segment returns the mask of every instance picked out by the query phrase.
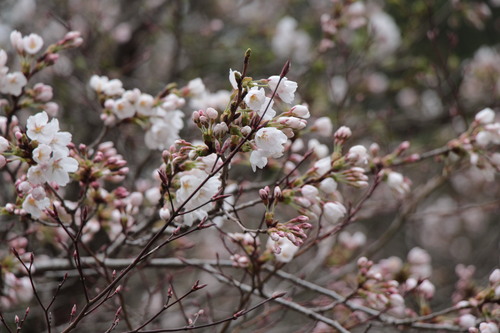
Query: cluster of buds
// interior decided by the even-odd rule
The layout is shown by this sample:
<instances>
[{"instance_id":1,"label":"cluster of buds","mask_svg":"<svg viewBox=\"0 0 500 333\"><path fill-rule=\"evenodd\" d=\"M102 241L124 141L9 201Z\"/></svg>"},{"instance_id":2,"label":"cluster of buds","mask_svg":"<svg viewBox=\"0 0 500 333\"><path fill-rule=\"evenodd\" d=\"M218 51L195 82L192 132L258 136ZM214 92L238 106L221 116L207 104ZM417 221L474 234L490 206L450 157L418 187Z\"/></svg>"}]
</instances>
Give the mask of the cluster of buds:
<instances>
[{"instance_id":1,"label":"cluster of buds","mask_svg":"<svg viewBox=\"0 0 500 333\"><path fill-rule=\"evenodd\" d=\"M80 162L81 166L80 170L77 175L77 179L81 182L86 183L94 183L101 179L106 181L119 182L123 180L129 171L126 160L123 157L116 149L113 142L109 141L99 144L93 157L91 160L85 160ZM86 146L80 145L79 149L83 156L88 154ZM98 184L94 184L93 187L98 187Z\"/></svg>"},{"instance_id":2,"label":"cluster of buds","mask_svg":"<svg viewBox=\"0 0 500 333\"><path fill-rule=\"evenodd\" d=\"M358 288L357 292L365 301L368 306L381 310L385 310L392 315L398 317L404 317L408 310L405 305L405 302L401 292L399 284L396 280L384 277L382 273L378 271L377 266L371 261L364 257L362 257L357 261L359 270L358 279Z\"/></svg>"},{"instance_id":3,"label":"cluster of buds","mask_svg":"<svg viewBox=\"0 0 500 333\"><path fill-rule=\"evenodd\" d=\"M244 253L245 254L232 254L230 258L232 260L235 267L247 267L250 263L249 255L250 256L256 255L261 242L255 233L227 233L230 240L240 246Z\"/></svg>"},{"instance_id":4,"label":"cluster of buds","mask_svg":"<svg viewBox=\"0 0 500 333\"><path fill-rule=\"evenodd\" d=\"M271 239L276 242L281 238L286 238L296 246L298 247L302 245L304 241L307 237L306 230L312 228L312 224L308 223L309 219L308 216L300 215L284 223L278 223L274 226L268 229L267 231Z\"/></svg>"}]
</instances>

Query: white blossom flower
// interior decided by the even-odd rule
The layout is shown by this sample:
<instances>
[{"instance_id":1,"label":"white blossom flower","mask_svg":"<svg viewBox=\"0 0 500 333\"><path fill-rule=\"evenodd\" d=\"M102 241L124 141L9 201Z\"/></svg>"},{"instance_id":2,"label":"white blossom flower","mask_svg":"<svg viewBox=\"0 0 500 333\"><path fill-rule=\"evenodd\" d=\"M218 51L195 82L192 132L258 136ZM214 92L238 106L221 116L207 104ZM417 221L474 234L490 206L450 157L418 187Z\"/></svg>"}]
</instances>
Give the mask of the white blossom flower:
<instances>
[{"instance_id":1,"label":"white blossom flower","mask_svg":"<svg viewBox=\"0 0 500 333\"><path fill-rule=\"evenodd\" d=\"M430 299L434 296L435 290L435 286L428 280L424 280L418 287L417 289L425 298Z\"/></svg>"},{"instance_id":2,"label":"white blossom flower","mask_svg":"<svg viewBox=\"0 0 500 333\"><path fill-rule=\"evenodd\" d=\"M283 153L284 149L283 145L287 142L288 139L285 134L281 131L273 127L266 127L258 130L255 135L255 143L258 149L261 149L269 153L271 157L281 157Z\"/></svg>"},{"instance_id":3,"label":"white blossom flower","mask_svg":"<svg viewBox=\"0 0 500 333\"><path fill-rule=\"evenodd\" d=\"M491 322L484 322L479 325L479 327L480 333L497 333L499 332L498 327L495 323Z\"/></svg>"},{"instance_id":4,"label":"white blossom flower","mask_svg":"<svg viewBox=\"0 0 500 333\"><path fill-rule=\"evenodd\" d=\"M348 249L353 250L354 250L362 246L366 243L366 235L363 233L359 231L356 232L351 235L348 231L344 231L340 233L338 239L341 244Z\"/></svg>"},{"instance_id":5,"label":"white blossom flower","mask_svg":"<svg viewBox=\"0 0 500 333\"><path fill-rule=\"evenodd\" d=\"M286 16L279 21L276 27L276 31L272 41L272 48L275 53L282 58L291 58L295 61L302 63L307 62L311 56L311 38L306 32L297 28L297 22L293 17Z\"/></svg>"},{"instance_id":6,"label":"white blossom flower","mask_svg":"<svg viewBox=\"0 0 500 333\"><path fill-rule=\"evenodd\" d=\"M269 87L273 92L278 86L277 92L278 96L286 103L292 103L294 99L294 94L298 86L296 82L289 80L285 77L283 77L278 87L279 78L281 77L277 76L270 76L268 83Z\"/></svg>"},{"instance_id":7,"label":"white blossom flower","mask_svg":"<svg viewBox=\"0 0 500 333\"><path fill-rule=\"evenodd\" d=\"M52 157L49 162L48 172L46 176L48 182L54 182L60 186L65 186L70 180L68 173L72 172L76 172L78 169L78 163L76 159L69 157L63 152L57 150L52 152Z\"/></svg>"},{"instance_id":8,"label":"white blossom flower","mask_svg":"<svg viewBox=\"0 0 500 333\"><path fill-rule=\"evenodd\" d=\"M259 150L253 150L250 156L249 162L250 161L252 168L252 169L255 173L257 167L261 169L264 168L267 164L268 161L266 152L262 150L258 149Z\"/></svg>"},{"instance_id":9,"label":"white blossom flower","mask_svg":"<svg viewBox=\"0 0 500 333\"><path fill-rule=\"evenodd\" d=\"M157 116L152 118L152 126L146 131L145 140L146 146L151 149L157 149L161 150L169 148L179 137L179 131L183 128L184 124L182 120L184 115L180 110L170 111L166 111L160 108L159 109Z\"/></svg>"},{"instance_id":10,"label":"white blossom flower","mask_svg":"<svg viewBox=\"0 0 500 333\"><path fill-rule=\"evenodd\" d=\"M290 262L293 258L296 252L298 251L299 247L292 243L289 239L285 237L281 237L276 241L269 237L266 247L270 250L274 252L275 257L277 261L285 263Z\"/></svg>"},{"instance_id":11,"label":"white blossom flower","mask_svg":"<svg viewBox=\"0 0 500 333\"><path fill-rule=\"evenodd\" d=\"M192 94L194 96L198 96L202 95L205 91L205 86L202 81L201 78L197 78L190 81L189 82L187 86L188 89L191 95Z\"/></svg>"},{"instance_id":12,"label":"white blossom flower","mask_svg":"<svg viewBox=\"0 0 500 333\"><path fill-rule=\"evenodd\" d=\"M22 40L24 49L28 54L36 54L42 48L43 44L43 39L38 35L33 33L29 35L22 38L24 39Z\"/></svg>"},{"instance_id":13,"label":"white blossom flower","mask_svg":"<svg viewBox=\"0 0 500 333\"><path fill-rule=\"evenodd\" d=\"M213 196L217 194L221 185L220 179L216 176L209 179L204 185L199 188L203 181L208 177L207 173L199 169L194 169L183 173L182 173L179 180L180 184L180 188L176 192L176 201L179 205L185 202L192 195L192 197L184 207L187 211L195 209L193 212L183 215L183 223L189 226L191 226L195 220L204 218L207 216L207 212L212 206L206 204L209 203Z\"/></svg>"},{"instance_id":14,"label":"white blossom flower","mask_svg":"<svg viewBox=\"0 0 500 333\"><path fill-rule=\"evenodd\" d=\"M39 164L42 164L47 162L50 160L52 152L52 148L48 145L44 144L40 144L38 147L33 150L32 155L33 160Z\"/></svg>"},{"instance_id":15,"label":"white blossom flower","mask_svg":"<svg viewBox=\"0 0 500 333\"><path fill-rule=\"evenodd\" d=\"M55 133L52 139L49 143L49 144L53 151L59 151L64 154L68 156L69 150L67 147L71 142L72 136L72 134L68 132L64 131L57 131L59 132ZM56 120L58 119L54 119L52 120Z\"/></svg>"},{"instance_id":16,"label":"white blossom flower","mask_svg":"<svg viewBox=\"0 0 500 333\"><path fill-rule=\"evenodd\" d=\"M320 136L327 137L331 136L333 131L333 126L331 121L330 118L326 117L321 117L317 119L316 120L313 125L312 128L313 131L317 131Z\"/></svg>"},{"instance_id":17,"label":"white blossom flower","mask_svg":"<svg viewBox=\"0 0 500 333\"><path fill-rule=\"evenodd\" d=\"M324 192L328 194L330 194L334 193L337 189L338 185L336 181L332 178L325 178L325 179L321 181L319 188Z\"/></svg>"},{"instance_id":18,"label":"white blossom flower","mask_svg":"<svg viewBox=\"0 0 500 333\"><path fill-rule=\"evenodd\" d=\"M90 87L95 91L98 93L104 92L104 88L109 81L109 78L105 76L103 76L93 75L90 80L89 83Z\"/></svg>"},{"instance_id":19,"label":"white blossom flower","mask_svg":"<svg viewBox=\"0 0 500 333\"><path fill-rule=\"evenodd\" d=\"M328 202L324 204L323 209L323 217L329 222L333 224L337 223L338 221L344 217L347 212L346 208L340 203L338 202Z\"/></svg>"},{"instance_id":20,"label":"white blossom flower","mask_svg":"<svg viewBox=\"0 0 500 333\"><path fill-rule=\"evenodd\" d=\"M476 114L475 119L478 122L482 124L488 124L493 122L495 118L495 112L490 108L485 108Z\"/></svg>"},{"instance_id":21,"label":"white blossom flower","mask_svg":"<svg viewBox=\"0 0 500 333\"><path fill-rule=\"evenodd\" d=\"M2 49L0 49L0 68L3 68L6 64L8 57L6 52Z\"/></svg>"},{"instance_id":22,"label":"white blossom flower","mask_svg":"<svg viewBox=\"0 0 500 333\"><path fill-rule=\"evenodd\" d=\"M345 77L344 76L336 75L331 80L331 89L332 99L337 103L341 103L342 101L345 97L348 91L349 85Z\"/></svg>"},{"instance_id":23,"label":"white blossom flower","mask_svg":"<svg viewBox=\"0 0 500 333\"><path fill-rule=\"evenodd\" d=\"M133 104L131 104L129 100L125 98L121 98L119 99L114 101L113 106L113 113L120 119L124 119L133 117L135 113L135 108Z\"/></svg>"},{"instance_id":24,"label":"white blossom flower","mask_svg":"<svg viewBox=\"0 0 500 333\"><path fill-rule=\"evenodd\" d=\"M49 123L47 113L44 111L29 117L27 121L27 135L31 140L35 140L41 143L49 144L53 139L55 135L59 130L59 124L57 119L52 119Z\"/></svg>"},{"instance_id":25,"label":"white blossom flower","mask_svg":"<svg viewBox=\"0 0 500 333\"><path fill-rule=\"evenodd\" d=\"M399 172L390 171L387 175L387 183L390 188L396 192L400 194L405 194L409 192L410 190L409 184L406 182L402 174L398 173Z\"/></svg>"},{"instance_id":26,"label":"white blossom flower","mask_svg":"<svg viewBox=\"0 0 500 333\"><path fill-rule=\"evenodd\" d=\"M0 92L7 94L12 94L10 95L18 96L21 94L22 90L27 83L27 80L24 74L20 72L12 72L14 73L9 73L2 78L0 82Z\"/></svg>"},{"instance_id":27,"label":"white blossom flower","mask_svg":"<svg viewBox=\"0 0 500 333\"><path fill-rule=\"evenodd\" d=\"M4 137L0 135L0 153L2 153L6 151L8 149L10 145L8 140Z\"/></svg>"},{"instance_id":28,"label":"white blossom flower","mask_svg":"<svg viewBox=\"0 0 500 333\"><path fill-rule=\"evenodd\" d=\"M308 107L303 105L296 105L290 109L291 112L294 116L306 119L310 118L310 113Z\"/></svg>"},{"instance_id":29,"label":"white blossom flower","mask_svg":"<svg viewBox=\"0 0 500 333\"><path fill-rule=\"evenodd\" d=\"M10 36L10 40L13 47L18 53L20 53L24 52L23 38L21 33L19 31L15 30L11 32Z\"/></svg>"},{"instance_id":30,"label":"white blossom flower","mask_svg":"<svg viewBox=\"0 0 500 333\"><path fill-rule=\"evenodd\" d=\"M37 201L30 193L25 199L22 205L22 208L35 219L40 218L42 211L50 206L50 202L49 198L45 197L44 199Z\"/></svg>"},{"instance_id":31,"label":"white blossom flower","mask_svg":"<svg viewBox=\"0 0 500 333\"><path fill-rule=\"evenodd\" d=\"M266 97L264 88L252 87L248 92L244 99L245 103L249 106L248 107L254 110L260 110L266 101Z\"/></svg>"},{"instance_id":32,"label":"white blossom flower","mask_svg":"<svg viewBox=\"0 0 500 333\"><path fill-rule=\"evenodd\" d=\"M238 86L236 78L236 74L239 74L237 75L241 76L241 73L238 71L233 71L231 68L229 71L229 80L234 90L237 90L238 88Z\"/></svg>"},{"instance_id":33,"label":"white blossom flower","mask_svg":"<svg viewBox=\"0 0 500 333\"><path fill-rule=\"evenodd\" d=\"M360 145L357 145L350 148L348 153L347 155L347 159L354 162L355 164L359 165L363 165L368 163L368 160L369 156L367 150L364 146Z\"/></svg>"},{"instance_id":34,"label":"white blossom flower","mask_svg":"<svg viewBox=\"0 0 500 333\"><path fill-rule=\"evenodd\" d=\"M102 89L104 93L109 96L115 96L120 95L124 93L123 84L119 79L113 79L103 83Z\"/></svg>"},{"instance_id":35,"label":"white blossom flower","mask_svg":"<svg viewBox=\"0 0 500 333\"><path fill-rule=\"evenodd\" d=\"M272 108L274 104L274 100L266 96L264 102L259 109L256 110L259 116L261 116L264 121L270 120L275 117L276 113L276 111Z\"/></svg>"},{"instance_id":36,"label":"white blossom flower","mask_svg":"<svg viewBox=\"0 0 500 333\"><path fill-rule=\"evenodd\" d=\"M381 59L392 54L401 45L401 38L400 31L396 23L392 17L386 13L380 10L376 11L373 11L370 17L370 27L374 37L373 48L374 53L377 58Z\"/></svg>"},{"instance_id":37,"label":"white blossom flower","mask_svg":"<svg viewBox=\"0 0 500 333\"><path fill-rule=\"evenodd\" d=\"M498 268L497 268L490 274L489 279L489 283L490 281L491 285L495 285L499 283L500 283L500 269Z\"/></svg>"},{"instance_id":38,"label":"white blossom flower","mask_svg":"<svg viewBox=\"0 0 500 333\"><path fill-rule=\"evenodd\" d=\"M320 143L317 139L313 138L308 141L308 148L309 150L313 150L315 155L319 158L323 158L329 155L329 150L328 146Z\"/></svg>"},{"instance_id":39,"label":"white blossom flower","mask_svg":"<svg viewBox=\"0 0 500 333\"><path fill-rule=\"evenodd\" d=\"M258 130L256 134L254 139L255 143L257 149L252 151L250 158L250 162L252 166L253 171L255 171L256 167L263 168L267 163L267 157L279 158L283 155L284 147L283 145L287 142L288 138L283 132L273 127L266 127Z\"/></svg>"},{"instance_id":40,"label":"white blossom flower","mask_svg":"<svg viewBox=\"0 0 500 333\"><path fill-rule=\"evenodd\" d=\"M141 115L149 116L153 114L152 113L154 102L154 97L148 94L142 93L139 97L135 105L137 112Z\"/></svg>"},{"instance_id":41,"label":"white blossom flower","mask_svg":"<svg viewBox=\"0 0 500 333\"><path fill-rule=\"evenodd\" d=\"M321 159L315 162L314 166L313 167L315 171L319 176L323 176L324 175L331 169L331 163L332 161L330 156L328 156L326 157Z\"/></svg>"},{"instance_id":42,"label":"white blossom flower","mask_svg":"<svg viewBox=\"0 0 500 333\"><path fill-rule=\"evenodd\" d=\"M464 328L474 327L476 324L476 320L477 318L471 314L464 314L460 316L458 322L459 326L463 327Z\"/></svg>"},{"instance_id":43,"label":"white blossom flower","mask_svg":"<svg viewBox=\"0 0 500 333\"><path fill-rule=\"evenodd\" d=\"M311 202L313 203L318 202L319 198L318 197L319 193L318 189L314 186L306 184L301 189L302 196L306 198Z\"/></svg>"}]
</instances>

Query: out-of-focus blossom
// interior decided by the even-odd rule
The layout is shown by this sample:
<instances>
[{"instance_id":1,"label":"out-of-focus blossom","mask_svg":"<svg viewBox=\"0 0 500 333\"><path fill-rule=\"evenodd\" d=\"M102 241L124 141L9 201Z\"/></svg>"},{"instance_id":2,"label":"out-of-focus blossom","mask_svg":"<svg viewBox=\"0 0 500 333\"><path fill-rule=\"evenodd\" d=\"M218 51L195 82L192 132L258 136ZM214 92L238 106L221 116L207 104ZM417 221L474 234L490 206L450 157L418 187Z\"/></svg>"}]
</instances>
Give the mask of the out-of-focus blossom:
<instances>
[{"instance_id":1,"label":"out-of-focus blossom","mask_svg":"<svg viewBox=\"0 0 500 333\"><path fill-rule=\"evenodd\" d=\"M333 130L333 126L331 121L329 117L320 117L314 122L312 127L311 130L316 132L320 135L324 137L328 137L332 135Z\"/></svg>"},{"instance_id":2,"label":"out-of-focus blossom","mask_svg":"<svg viewBox=\"0 0 500 333\"><path fill-rule=\"evenodd\" d=\"M386 13L380 10L374 10L369 17L369 25L373 34L373 46L372 48L376 57L381 59L394 53L401 44L401 37L399 29L396 23L392 17Z\"/></svg>"},{"instance_id":3,"label":"out-of-focus blossom","mask_svg":"<svg viewBox=\"0 0 500 333\"><path fill-rule=\"evenodd\" d=\"M405 179L403 175L397 172L391 171L387 174L387 183L389 187L397 193L401 194L405 194L409 192L410 191L410 187L408 183Z\"/></svg>"},{"instance_id":4,"label":"out-of-focus blossom","mask_svg":"<svg viewBox=\"0 0 500 333\"><path fill-rule=\"evenodd\" d=\"M297 22L294 18L286 16L280 20L277 25L275 34L272 40L272 48L275 54L283 58L291 58L300 63L307 62L310 58L311 41L309 36L302 30L297 29Z\"/></svg>"}]
</instances>

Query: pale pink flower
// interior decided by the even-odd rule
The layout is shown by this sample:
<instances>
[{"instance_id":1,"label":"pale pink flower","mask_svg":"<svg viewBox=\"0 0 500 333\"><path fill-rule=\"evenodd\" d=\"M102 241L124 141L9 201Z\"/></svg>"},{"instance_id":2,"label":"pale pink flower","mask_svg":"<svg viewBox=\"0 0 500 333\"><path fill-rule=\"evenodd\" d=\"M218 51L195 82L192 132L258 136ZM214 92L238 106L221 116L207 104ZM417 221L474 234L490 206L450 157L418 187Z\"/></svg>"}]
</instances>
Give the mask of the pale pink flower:
<instances>
[{"instance_id":1,"label":"pale pink flower","mask_svg":"<svg viewBox=\"0 0 500 333\"><path fill-rule=\"evenodd\" d=\"M339 235L338 239L341 244L348 249L353 250L365 245L366 241L366 237L364 233L358 231L352 234L346 231L342 231Z\"/></svg>"},{"instance_id":2,"label":"pale pink flower","mask_svg":"<svg viewBox=\"0 0 500 333\"><path fill-rule=\"evenodd\" d=\"M144 139L147 147L151 149L157 149L161 150L169 148L179 137L179 131L183 128L184 124L182 119L184 115L181 111L177 110L173 111L166 111L161 108L160 107L156 116L151 118L152 126L147 131Z\"/></svg>"},{"instance_id":3,"label":"pale pink flower","mask_svg":"<svg viewBox=\"0 0 500 333\"><path fill-rule=\"evenodd\" d=\"M297 105L293 107L292 107L290 111L294 116L306 119L310 118L310 113L308 107L303 105Z\"/></svg>"},{"instance_id":4,"label":"pale pink flower","mask_svg":"<svg viewBox=\"0 0 500 333\"><path fill-rule=\"evenodd\" d=\"M90 87L95 91L98 93L104 92L104 89L106 85L109 81L109 78L105 76L103 76L93 75L90 80L89 83Z\"/></svg>"},{"instance_id":5,"label":"pale pink flower","mask_svg":"<svg viewBox=\"0 0 500 333\"><path fill-rule=\"evenodd\" d=\"M124 93L123 84L119 79L113 79L104 83L103 88L104 93L109 96L115 96L120 95Z\"/></svg>"},{"instance_id":6,"label":"pale pink flower","mask_svg":"<svg viewBox=\"0 0 500 333\"><path fill-rule=\"evenodd\" d=\"M33 88L33 89L35 93L35 100L42 102L47 102L51 100L53 96L53 90L51 86L43 84L44 83L37 83Z\"/></svg>"},{"instance_id":7,"label":"pale pink flower","mask_svg":"<svg viewBox=\"0 0 500 333\"><path fill-rule=\"evenodd\" d=\"M8 57L7 58L7 53L2 49L0 49L0 68L3 68L6 64Z\"/></svg>"},{"instance_id":8,"label":"pale pink flower","mask_svg":"<svg viewBox=\"0 0 500 333\"><path fill-rule=\"evenodd\" d=\"M297 251L298 251L299 247L292 243L289 239L285 237L281 237L276 241L269 237L266 248L273 252L277 261L285 263L290 262L293 258Z\"/></svg>"},{"instance_id":9,"label":"pale pink flower","mask_svg":"<svg viewBox=\"0 0 500 333\"><path fill-rule=\"evenodd\" d=\"M334 224L338 222L346 215L347 211L346 209L341 203L337 202L328 202L324 204L323 209L323 217L330 223Z\"/></svg>"},{"instance_id":10,"label":"pale pink flower","mask_svg":"<svg viewBox=\"0 0 500 333\"><path fill-rule=\"evenodd\" d=\"M37 53L42 48L43 44L43 39L38 35L33 33L29 35L22 38L24 39L22 40L24 49L27 53L32 55Z\"/></svg>"},{"instance_id":11,"label":"pale pink flower","mask_svg":"<svg viewBox=\"0 0 500 333\"><path fill-rule=\"evenodd\" d=\"M155 101L154 97L148 94L142 93L139 97L135 105L137 112L141 115L149 116L153 114L152 112L154 103Z\"/></svg>"},{"instance_id":12,"label":"pale pink flower","mask_svg":"<svg viewBox=\"0 0 500 333\"><path fill-rule=\"evenodd\" d=\"M491 322L484 322L479 325L479 327L480 333L497 333L499 332L498 327L495 323Z\"/></svg>"},{"instance_id":13,"label":"pale pink flower","mask_svg":"<svg viewBox=\"0 0 500 333\"><path fill-rule=\"evenodd\" d=\"M402 174L396 172L390 171L387 175L387 183L390 188L401 195L410 192L410 187L408 183L405 179Z\"/></svg>"},{"instance_id":14,"label":"pale pink flower","mask_svg":"<svg viewBox=\"0 0 500 333\"><path fill-rule=\"evenodd\" d=\"M65 186L70 180L68 173L72 172L76 172L78 169L78 163L76 159L69 157L63 152L57 150L53 152L52 157L49 163L49 167L46 176L48 182L54 182L61 186Z\"/></svg>"},{"instance_id":15,"label":"pale pink flower","mask_svg":"<svg viewBox=\"0 0 500 333\"><path fill-rule=\"evenodd\" d=\"M124 98L120 98L120 99L114 101L113 108L113 113L120 119L124 119L133 117L135 113L135 109L133 104L131 104L129 100Z\"/></svg>"},{"instance_id":16,"label":"pale pink flower","mask_svg":"<svg viewBox=\"0 0 500 333\"><path fill-rule=\"evenodd\" d=\"M49 198L45 197L45 198L39 201L34 198L30 193L25 199L22 205L22 208L35 219L40 218L42 214L42 211L50 206L50 202Z\"/></svg>"},{"instance_id":17,"label":"pale pink flower","mask_svg":"<svg viewBox=\"0 0 500 333\"><path fill-rule=\"evenodd\" d=\"M325 179L321 181L319 188L324 192L328 194L330 194L334 193L337 189L338 185L336 181L332 178L325 178Z\"/></svg>"},{"instance_id":18,"label":"pale pink flower","mask_svg":"<svg viewBox=\"0 0 500 333\"><path fill-rule=\"evenodd\" d=\"M14 73L9 73L1 80L0 85L0 92L7 94L12 94L10 95L18 96L21 94L22 90L27 83L27 80L24 74L20 72L12 72Z\"/></svg>"},{"instance_id":19,"label":"pale pink flower","mask_svg":"<svg viewBox=\"0 0 500 333\"><path fill-rule=\"evenodd\" d=\"M241 76L241 73L238 71L233 71L231 68L229 71L229 80L233 89L235 90L238 89L238 85L237 83L236 76L234 75L239 74L237 75Z\"/></svg>"},{"instance_id":20,"label":"pale pink flower","mask_svg":"<svg viewBox=\"0 0 500 333\"><path fill-rule=\"evenodd\" d=\"M347 159L357 165L364 165L368 163L368 159L369 157L367 149L363 146L361 145L357 145L350 148L349 151L347 155Z\"/></svg>"},{"instance_id":21,"label":"pale pink flower","mask_svg":"<svg viewBox=\"0 0 500 333\"><path fill-rule=\"evenodd\" d=\"M257 149L252 152L250 158L251 165L253 170L255 171L256 167L263 168L267 163L267 158L270 157L278 158L282 156L284 151L284 145L288 139L286 135L281 131L273 127L260 128L255 135L254 141Z\"/></svg>"},{"instance_id":22,"label":"pale pink flower","mask_svg":"<svg viewBox=\"0 0 500 333\"><path fill-rule=\"evenodd\" d=\"M278 157L282 156L284 149L283 145L288 141L287 137L279 130L273 127L266 127L258 130L255 135L255 143L258 149L261 149L270 153L274 157Z\"/></svg>"},{"instance_id":23,"label":"pale pink flower","mask_svg":"<svg viewBox=\"0 0 500 333\"><path fill-rule=\"evenodd\" d=\"M203 94L204 93L206 89L201 78L197 78L190 81L189 82L187 86L188 89L191 95L195 96L199 96Z\"/></svg>"},{"instance_id":24,"label":"pale pink flower","mask_svg":"<svg viewBox=\"0 0 500 333\"><path fill-rule=\"evenodd\" d=\"M19 31L15 30L16 31L12 31L10 35L10 40L13 47L18 53L20 53L24 52L23 38L21 33Z\"/></svg>"},{"instance_id":25,"label":"pale pink flower","mask_svg":"<svg viewBox=\"0 0 500 333\"><path fill-rule=\"evenodd\" d=\"M294 94L298 86L296 82L288 80L286 77L283 77L278 87L279 78L281 77L277 76L271 76L268 80L269 87L273 92L278 86L277 92L278 96L286 103L292 103L294 99Z\"/></svg>"},{"instance_id":26,"label":"pale pink flower","mask_svg":"<svg viewBox=\"0 0 500 333\"><path fill-rule=\"evenodd\" d=\"M485 108L476 114L475 119L478 123L483 124L488 124L493 122L495 118L495 112L490 108Z\"/></svg>"},{"instance_id":27,"label":"pale pink flower","mask_svg":"<svg viewBox=\"0 0 500 333\"><path fill-rule=\"evenodd\" d=\"M41 143L49 144L53 140L54 136L59 130L59 124L57 119L53 119L53 120L49 122L47 113L44 111L29 117L27 121L27 135L31 140L35 140Z\"/></svg>"},{"instance_id":28,"label":"pale pink flower","mask_svg":"<svg viewBox=\"0 0 500 333\"><path fill-rule=\"evenodd\" d=\"M2 153L6 151L9 148L10 144L8 140L5 137L1 136L0 137L0 153Z\"/></svg>"},{"instance_id":29,"label":"pale pink flower","mask_svg":"<svg viewBox=\"0 0 500 333\"><path fill-rule=\"evenodd\" d=\"M491 285L495 285L499 283L500 283L500 269L498 268L497 268L490 274L489 279L489 283L490 281Z\"/></svg>"},{"instance_id":30,"label":"pale pink flower","mask_svg":"<svg viewBox=\"0 0 500 333\"><path fill-rule=\"evenodd\" d=\"M332 135L333 130L333 126L331 121L330 118L326 117L317 118L312 127L312 130L318 132L319 135L324 137L328 137Z\"/></svg>"},{"instance_id":31,"label":"pale pink flower","mask_svg":"<svg viewBox=\"0 0 500 333\"><path fill-rule=\"evenodd\" d=\"M264 88L252 87L248 92L244 99L245 103L249 106L248 107L254 110L260 110L266 101L266 97Z\"/></svg>"},{"instance_id":32,"label":"pale pink flower","mask_svg":"<svg viewBox=\"0 0 500 333\"><path fill-rule=\"evenodd\" d=\"M276 111L272 108L274 104L274 100L268 97L265 97L264 103L261 105L260 109L255 110L260 117L265 121L270 120L275 117L276 113Z\"/></svg>"},{"instance_id":33,"label":"pale pink flower","mask_svg":"<svg viewBox=\"0 0 500 333\"><path fill-rule=\"evenodd\" d=\"M207 173L199 169L195 169L182 173L179 180L180 184L180 188L176 191L176 201L179 205L183 203L192 195L194 195L185 206L185 210L191 210L197 208L193 212L183 215L183 223L189 226L191 226L195 220L205 218L212 205L207 205L213 196L217 194L221 185L221 180L217 177L212 177L200 188L199 188L203 181L208 177Z\"/></svg>"},{"instance_id":34,"label":"pale pink flower","mask_svg":"<svg viewBox=\"0 0 500 333\"><path fill-rule=\"evenodd\" d=\"M464 314L460 316L458 322L459 326L466 328L473 327L476 325L476 320L477 318L471 314Z\"/></svg>"},{"instance_id":35,"label":"pale pink flower","mask_svg":"<svg viewBox=\"0 0 500 333\"><path fill-rule=\"evenodd\" d=\"M307 185L309 184L305 185L301 188L301 190L302 196L306 198L311 202L313 203L318 202L319 199L318 194L319 196L319 192L317 188L311 185Z\"/></svg>"},{"instance_id":36,"label":"pale pink flower","mask_svg":"<svg viewBox=\"0 0 500 333\"><path fill-rule=\"evenodd\" d=\"M425 298L430 299L434 296L435 290L435 286L428 280L424 280L417 288L418 290Z\"/></svg>"},{"instance_id":37,"label":"pale pink flower","mask_svg":"<svg viewBox=\"0 0 500 333\"><path fill-rule=\"evenodd\" d=\"M51 157L52 149L49 145L43 144L39 144L37 148L33 150L32 155L33 160L39 164L47 163L50 159Z\"/></svg>"},{"instance_id":38,"label":"pale pink flower","mask_svg":"<svg viewBox=\"0 0 500 333\"><path fill-rule=\"evenodd\" d=\"M325 157L315 162L314 167L315 172L320 176L322 176L326 174L331 168L331 163L332 161L330 156Z\"/></svg>"},{"instance_id":39,"label":"pale pink flower","mask_svg":"<svg viewBox=\"0 0 500 333\"><path fill-rule=\"evenodd\" d=\"M167 221L170 219L171 215L170 211L167 207L163 206L159 211L159 215L162 220Z\"/></svg>"}]
</instances>

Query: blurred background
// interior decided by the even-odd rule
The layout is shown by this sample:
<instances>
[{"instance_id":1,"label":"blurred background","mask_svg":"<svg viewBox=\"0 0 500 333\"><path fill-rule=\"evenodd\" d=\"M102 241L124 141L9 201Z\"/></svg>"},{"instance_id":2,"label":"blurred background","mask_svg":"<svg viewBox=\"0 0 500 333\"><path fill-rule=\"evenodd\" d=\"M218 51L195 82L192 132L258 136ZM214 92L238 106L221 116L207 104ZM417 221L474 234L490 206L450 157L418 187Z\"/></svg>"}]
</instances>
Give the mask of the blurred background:
<instances>
[{"instance_id":1,"label":"blurred background","mask_svg":"<svg viewBox=\"0 0 500 333\"><path fill-rule=\"evenodd\" d=\"M405 139L411 142L410 152L423 152L440 147L467 129L475 114L485 107L500 109L500 1L420 0L353 1L343 0L217 0L209 1L165 0L126 1L72 0L5 0L0 3L0 47L13 54L9 39L10 31L16 29L25 34L33 32L42 36L47 46L71 30L80 31L85 42L80 48L63 53L55 66L37 76L36 80L53 86L63 129L71 132L75 143L91 143L101 125L101 107L88 85L89 78L95 74L121 79L126 89L136 88L153 95L174 81L180 88L199 76L213 96L213 104L224 105L224 91L229 91L228 68L241 70L245 50L250 48L252 52L249 75L257 79L279 74L287 58L293 63L287 78L298 82L298 100L308 104L313 117L328 116L336 128L344 124L353 130L352 145L379 143L381 155L391 152ZM407 204L382 188L361 212L357 223L347 229L351 234L361 230L367 240L350 251L345 245L331 253L322 272L335 271L336 267L365 252L374 260L395 256L405 259L409 250L417 246L431 253L434 270L431 280L439 287L434 303L449 302L457 279L456 265L474 265L477 279L485 276L500 262L500 191L497 172L489 166L463 164L450 170L444 161L429 160L397 170L412 180L414 192L422 194ZM130 162L132 171L140 166L131 157L145 146L139 128L129 124L104 138L116 141L118 151ZM355 202L360 192L345 190L346 200ZM187 121L194 109L205 106L188 105L185 109ZM186 125L180 137L190 138L193 128ZM156 162L140 171L147 175L157 166ZM291 264L290 271L305 263L300 260ZM153 152L150 158L158 160L161 152ZM322 143L332 146L331 139L321 139ZM384 241L373 245L382 236Z\"/></svg>"}]
</instances>

